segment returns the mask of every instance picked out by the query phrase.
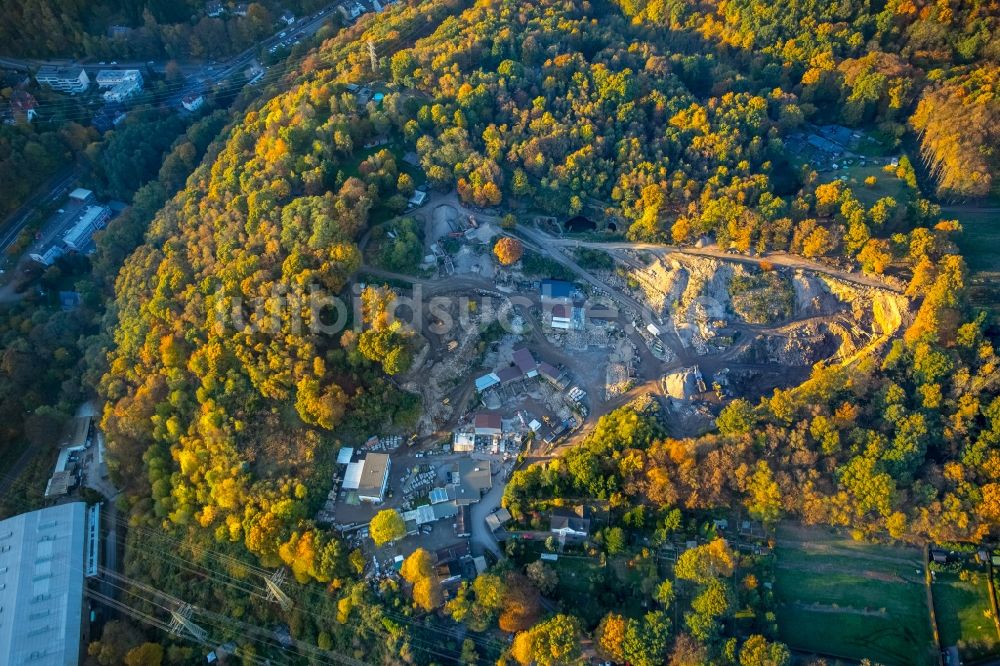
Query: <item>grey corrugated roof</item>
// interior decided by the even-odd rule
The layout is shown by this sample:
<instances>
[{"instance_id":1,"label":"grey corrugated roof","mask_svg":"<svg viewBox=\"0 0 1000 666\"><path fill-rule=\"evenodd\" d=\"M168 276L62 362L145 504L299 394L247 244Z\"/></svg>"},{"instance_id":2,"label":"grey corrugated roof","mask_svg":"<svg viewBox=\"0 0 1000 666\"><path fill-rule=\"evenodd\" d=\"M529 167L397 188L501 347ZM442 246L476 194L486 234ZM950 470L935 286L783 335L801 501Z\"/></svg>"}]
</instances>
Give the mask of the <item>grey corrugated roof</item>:
<instances>
[{"instance_id":1,"label":"grey corrugated roof","mask_svg":"<svg viewBox=\"0 0 1000 666\"><path fill-rule=\"evenodd\" d=\"M30 664L40 666L77 666L80 659L80 642L83 606L85 521L85 502L74 502L38 510L0 521L0 664Z\"/></svg>"}]
</instances>

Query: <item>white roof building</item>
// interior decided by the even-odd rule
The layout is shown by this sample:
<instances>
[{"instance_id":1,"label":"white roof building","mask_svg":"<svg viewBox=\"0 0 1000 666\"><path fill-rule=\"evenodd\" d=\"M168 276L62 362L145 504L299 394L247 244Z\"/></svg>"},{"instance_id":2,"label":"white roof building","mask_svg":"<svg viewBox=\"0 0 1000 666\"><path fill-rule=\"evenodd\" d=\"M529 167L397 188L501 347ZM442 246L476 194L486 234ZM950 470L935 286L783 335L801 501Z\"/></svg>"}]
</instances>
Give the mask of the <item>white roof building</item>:
<instances>
[{"instance_id":1,"label":"white roof building","mask_svg":"<svg viewBox=\"0 0 1000 666\"><path fill-rule=\"evenodd\" d=\"M470 452L475 450L475 435L471 433L455 432L453 438L453 452Z\"/></svg>"},{"instance_id":2,"label":"white roof building","mask_svg":"<svg viewBox=\"0 0 1000 666\"><path fill-rule=\"evenodd\" d=\"M204 104L204 96L200 94L188 94L183 97L181 104L184 109L190 112L196 111L198 109Z\"/></svg>"},{"instance_id":3,"label":"white roof building","mask_svg":"<svg viewBox=\"0 0 1000 666\"><path fill-rule=\"evenodd\" d=\"M81 632L83 621L86 526L86 505L82 502L73 502L22 514L0 522L0 664L29 664L40 666L78 666L81 656Z\"/></svg>"},{"instance_id":4,"label":"white roof building","mask_svg":"<svg viewBox=\"0 0 1000 666\"><path fill-rule=\"evenodd\" d=\"M107 88L112 87L127 81L137 80L141 86L142 78L141 72L137 69L106 69L98 72L95 78L97 85L102 88Z\"/></svg>"},{"instance_id":5,"label":"white roof building","mask_svg":"<svg viewBox=\"0 0 1000 666\"><path fill-rule=\"evenodd\" d=\"M94 232L104 227L111 214L110 208L102 206L91 206L86 207L75 224L63 236L63 243L70 249L82 252L90 246Z\"/></svg>"},{"instance_id":6,"label":"white roof building","mask_svg":"<svg viewBox=\"0 0 1000 666\"><path fill-rule=\"evenodd\" d=\"M112 86L103 94L103 98L110 103L119 103L124 101L142 90L143 84L141 77L137 78L128 78Z\"/></svg>"},{"instance_id":7,"label":"white roof building","mask_svg":"<svg viewBox=\"0 0 1000 666\"><path fill-rule=\"evenodd\" d=\"M58 246L52 246L43 253L33 253L29 255L31 259L46 266L51 266L58 258L64 254L64 250Z\"/></svg>"},{"instance_id":8,"label":"white roof building","mask_svg":"<svg viewBox=\"0 0 1000 666\"><path fill-rule=\"evenodd\" d=\"M69 193L68 197L73 200L86 203L93 199L94 193L88 189L78 187Z\"/></svg>"},{"instance_id":9,"label":"white roof building","mask_svg":"<svg viewBox=\"0 0 1000 666\"><path fill-rule=\"evenodd\" d=\"M43 66L38 71L35 78L39 85L46 86L57 90L74 94L84 92L88 89L90 81L89 77L84 69L80 67L63 67Z\"/></svg>"},{"instance_id":10,"label":"white roof building","mask_svg":"<svg viewBox=\"0 0 1000 666\"><path fill-rule=\"evenodd\" d=\"M364 465L363 461L351 462L347 466L342 487L347 490L357 490L360 484Z\"/></svg>"},{"instance_id":11,"label":"white roof building","mask_svg":"<svg viewBox=\"0 0 1000 666\"><path fill-rule=\"evenodd\" d=\"M417 190L413 194L408 201L408 205L414 208L422 206L426 201L428 195L426 191Z\"/></svg>"}]
</instances>

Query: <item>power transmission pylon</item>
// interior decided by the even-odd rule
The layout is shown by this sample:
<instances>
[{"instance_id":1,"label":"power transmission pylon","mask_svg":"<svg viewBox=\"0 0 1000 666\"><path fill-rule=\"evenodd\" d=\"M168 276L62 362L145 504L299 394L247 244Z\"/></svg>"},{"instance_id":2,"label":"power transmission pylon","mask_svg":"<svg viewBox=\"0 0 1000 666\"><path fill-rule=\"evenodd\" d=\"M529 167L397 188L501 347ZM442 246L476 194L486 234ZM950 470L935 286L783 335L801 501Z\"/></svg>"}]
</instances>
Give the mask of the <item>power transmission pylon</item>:
<instances>
[{"instance_id":1,"label":"power transmission pylon","mask_svg":"<svg viewBox=\"0 0 1000 666\"><path fill-rule=\"evenodd\" d=\"M200 642L205 642L207 638L207 631L202 628L189 619L194 611L190 604L184 603L170 611L171 615L170 632L176 635L180 635L186 633Z\"/></svg>"},{"instance_id":2,"label":"power transmission pylon","mask_svg":"<svg viewBox=\"0 0 1000 666\"><path fill-rule=\"evenodd\" d=\"M285 581L285 569L279 569L271 576L264 579L266 585L268 590L268 598L273 601L279 604L286 612L292 610L293 602L281 588L280 585Z\"/></svg>"}]
</instances>

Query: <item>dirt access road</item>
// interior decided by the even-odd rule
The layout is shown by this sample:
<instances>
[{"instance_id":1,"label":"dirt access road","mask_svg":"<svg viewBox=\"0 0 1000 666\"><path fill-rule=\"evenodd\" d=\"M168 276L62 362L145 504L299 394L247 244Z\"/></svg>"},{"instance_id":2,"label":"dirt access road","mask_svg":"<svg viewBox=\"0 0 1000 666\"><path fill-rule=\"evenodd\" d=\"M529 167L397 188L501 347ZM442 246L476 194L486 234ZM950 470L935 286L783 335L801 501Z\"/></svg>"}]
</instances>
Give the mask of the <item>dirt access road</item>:
<instances>
[{"instance_id":1,"label":"dirt access road","mask_svg":"<svg viewBox=\"0 0 1000 666\"><path fill-rule=\"evenodd\" d=\"M716 246L709 246L698 248L644 243L622 242L598 242L556 237L537 230L519 226L515 232L529 239L542 248L545 253L559 260L553 253L553 246L575 248L588 248L608 250L640 250L652 252L660 256L672 253L676 253L715 258L725 261L759 266L762 261L767 261L777 266L808 271L823 274L857 285L887 290L900 294L904 291L896 286L871 276L835 268L795 255L778 252L769 253L759 256L751 256L729 253Z\"/></svg>"}]
</instances>

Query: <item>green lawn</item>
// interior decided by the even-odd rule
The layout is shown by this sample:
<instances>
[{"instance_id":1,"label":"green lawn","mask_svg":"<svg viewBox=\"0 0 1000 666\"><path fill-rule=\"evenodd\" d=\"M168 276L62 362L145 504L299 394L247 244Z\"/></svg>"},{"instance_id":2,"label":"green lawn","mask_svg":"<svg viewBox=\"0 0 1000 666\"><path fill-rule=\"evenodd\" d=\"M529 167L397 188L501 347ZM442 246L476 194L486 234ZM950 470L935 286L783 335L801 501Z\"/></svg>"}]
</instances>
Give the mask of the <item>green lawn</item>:
<instances>
[{"instance_id":1,"label":"green lawn","mask_svg":"<svg viewBox=\"0 0 1000 666\"><path fill-rule=\"evenodd\" d=\"M870 658L883 664L930 664L936 662L922 574L920 550L915 549L864 544L831 534L829 530L786 526L779 531L776 549L775 589L776 611L781 638L794 648L851 659Z\"/></svg>"},{"instance_id":2,"label":"green lawn","mask_svg":"<svg viewBox=\"0 0 1000 666\"><path fill-rule=\"evenodd\" d=\"M979 271L992 272L1000 272L1000 214L994 213L974 211L950 212L945 210L941 216L947 219L958 219L963 228L963 232L957 237L957 242L969 266L970 271L974 273Z\"/></svg>"},{"instance_id":3,"label":"green lawn","mask_svg":"<svg viewBox=\"0 0 1000 666\"><path fill-rule=\"evenodd\" d=\"M892 197L901 205L910 200L910 193L903 182L893 174L884 171L882 166L867 164L863 167L859 166L855 157L855 164L833 171L825 171L819 175L819 181L824 182L831 182L836 179L845 178L845 183L849 185L859 201L868 208L881 198L888 196ZM865 185L864 181L868 176L873 176L877 179L875 185L871 187Z\"/></svg>"},{"instance_id":4,"label":"green lawn","mask_svg":"<svg viewBox=\"0 0 1000 666\"><path fill-rule=\"evenodd\" d=\"M964 230L956 239L960 250L969 268L970 299L974 306L992 310L995 323L1000 323L1000 253L1000 214L959 209L942 211L944 219L958 219ZM984 206L999 205L994 201L984 203Z\"/></svg>"},{"instance_id":5,"label":"green lawn","mask_svg":"<svg viewBox=\"0 0 1000 666\"><path fill-rule=\"evenodd\" d=\"M989 590L984 573L966 582L961 581L956 573L937 572L933 590L935 610L942 646L958 645L963 659L974 659L996 653L1000 645L993 619L987 615L990 611Z\"/></svg>"}]
</instances>

